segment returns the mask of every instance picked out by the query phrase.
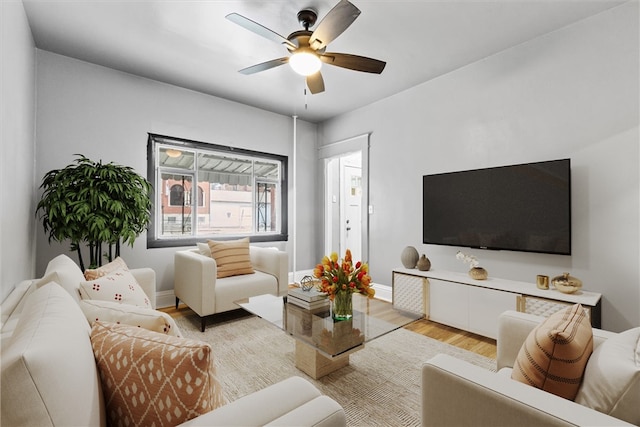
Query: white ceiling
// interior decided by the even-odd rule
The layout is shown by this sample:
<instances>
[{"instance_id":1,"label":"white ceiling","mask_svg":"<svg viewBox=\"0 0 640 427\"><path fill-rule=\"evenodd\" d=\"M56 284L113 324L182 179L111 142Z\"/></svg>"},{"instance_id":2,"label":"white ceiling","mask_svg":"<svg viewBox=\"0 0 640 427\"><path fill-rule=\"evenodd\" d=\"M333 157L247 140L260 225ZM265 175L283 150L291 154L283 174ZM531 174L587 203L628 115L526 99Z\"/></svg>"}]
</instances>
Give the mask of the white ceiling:
<instances>
[{"instance_id":1,"label":"white ceiling","mask_svg":"<svg viewBox=\"0 0 640 427\"><path fill-rule=\"evenodd\" d=\"M381 76L324 65L322 71L327 91L314 95L304 95L304 78L296 74L286 65L252 75L239 75L238 70L255 64L288 55L284 47L257 35L225 19L226 14L237 12L286 37L292 32L302 29L295 16L299 10L311 7L318 12L319 21L339 0L271 0L265 1L221 0L23 0L35 42L38 48L286 115L295 115L304 120L319 122L384 98L501 51L623 3L616 0L497 0L415 0L409 1L377 0L351 0L362 12L358 19L338 38L329 45L329 51L356 54L386 61L387 65Z\"/></svg>"}]
</instances>

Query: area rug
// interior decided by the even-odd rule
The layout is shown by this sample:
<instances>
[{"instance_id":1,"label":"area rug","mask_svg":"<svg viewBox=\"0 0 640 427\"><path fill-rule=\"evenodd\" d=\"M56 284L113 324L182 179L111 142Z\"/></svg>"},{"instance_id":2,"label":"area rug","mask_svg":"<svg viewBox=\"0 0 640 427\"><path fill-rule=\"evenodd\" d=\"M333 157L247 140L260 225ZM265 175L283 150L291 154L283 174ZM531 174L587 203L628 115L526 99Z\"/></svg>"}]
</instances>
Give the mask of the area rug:
<instances>
[{"instance_id":1,"label":"area rug","mask_svg":"<svg viewBox=\"0 0 640 427\"><path fill-rule=\"evenodd\" d=\"M219 382L223 384L226 397L231 401L294 375L303 377L315 384L321 392L339 402L346 412L348 426L420 426L421 366L425 361L439 353L448 354L489 370L495 370L495 360L478 355L404 329L399 329L366 344L364 349L350 355L350 365L315 381L295 367L294 339L267 321L255 316L245 316L207 326L204 333L200 332L200 319L196 316L186 316L175 319L184 336L208 342L213 347Z\"/></svg>"}]
</instances>

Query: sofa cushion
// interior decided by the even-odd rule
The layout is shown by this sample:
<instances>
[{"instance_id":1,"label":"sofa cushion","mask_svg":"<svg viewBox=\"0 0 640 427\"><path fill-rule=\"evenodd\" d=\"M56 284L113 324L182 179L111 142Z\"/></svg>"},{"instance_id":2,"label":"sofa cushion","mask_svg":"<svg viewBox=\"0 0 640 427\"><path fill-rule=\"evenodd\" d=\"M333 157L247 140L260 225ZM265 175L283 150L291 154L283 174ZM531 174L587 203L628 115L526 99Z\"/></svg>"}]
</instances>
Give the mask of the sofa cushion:
<instances>
[{"instance_id":1,"label":"sofa cushion","mask_svg":"<svg viewBox=\"0 0 640 427\"><path fill-rule=\"evenodd\" d=\"M129 270L124 260L120 257L116 257L114 260L106 264L95 269L86 269L84 273L85 280L90 281L107 275L118 270Z\"/></svg>"},{"instance_id":2,"label":"sofa cushion","mask_svg":"<svg viewBox=\"0 0 640 427\"><path fill-rule=\"evenodd\" d=\"M575 304L548 317L530 333L521 348L515 361L511 378L570 400L574 399L580 385L588 359L593 350L593 336L590 322L581 304Z\"/></svg>"},{"instance_id":3,"label":"sofa cushion","mask_svg":"<svg viewBox=\"0 0 640 427\"><path fill-rule=\"evenodd\" d=\"M82 300L79 305L91 326L97 321L101 321L140 327L148 330L173 336L182 336L173 318L166 313L156 310L128 304L124 304L112 301L92 300Z\"/></svg>"},{"instance_id":4,"label":"sofa cushion","mask_svg":"<svg viewBox=\"0 0 640 427\"><path fill-rule=\"evenodd\" d=\"M79 284L85 280L82 272L76 263L66 255L62 254L56 257L49 262L45 271L44 276L54 272L57 274L57 278L56 282L61 286L78 302L80 301Z\"/></svg>"},{"instance_id":5,"label":"sofa cushion","mask_svg":"<svg viewBox=\"0 0 640 427\"><path fill-rule=\"evenodd\" d=\"M107 418L111 424L132 425L176 425L214 409L226 403L215 375L215 368L211 347L205 342L169 336L126 325L99 322L94 323L91 333L91 340L97 365L101 376L106 407Z\"/></svg>"},{"instance_id":6,"label":"sofa cushion","mask_svg":"<svg viewBox=\"0 0 640 427\"><path fill-rule=\"evenodd\" d=\"M209 240L208 243L211 253L211 257L215 259L217 267L217 278L221 278L239 275L254 273L250 258L249 238L227 241L217 241Z\"/></svg>"},{"instance_id":7,"label":"sofa cushion","mask_svg":"<svg viewBox=\"0 0 640 427\"><path fill-rule=\"evenodd\" d=\"M29 296L13 334L2 348L1 389L1 419L3 425L26 425L93 426L105 424L101 390L94 357L89 338L90 329L78 305L63 288L53 282L38 288Z\"/></svg>"},{"instance_id":8,"label":"sofa cushion","mask_svg":"<svg viewBox=\"0 0 640 427\"><path fill-rule=\"evenodd\" d=\"M110 301L134 305L147 308L152 308L150 300L133 276L129 271L120 269L94 280L88 281L83 281L79 283L82 299Z\"/></svg>"},{"instance_id":9,"label":"sofa cushion","mask_svg":"<svg viewBox=\"0 0 640 427\"><path fill-rule=\"evenodd\" d=\"M640 425L640 362L640 328L634 328L611 337L595 349L586 367L583 383L579 390L575 400L576 402L596 410L636 425Z\"/></svg>"}]
</instances>

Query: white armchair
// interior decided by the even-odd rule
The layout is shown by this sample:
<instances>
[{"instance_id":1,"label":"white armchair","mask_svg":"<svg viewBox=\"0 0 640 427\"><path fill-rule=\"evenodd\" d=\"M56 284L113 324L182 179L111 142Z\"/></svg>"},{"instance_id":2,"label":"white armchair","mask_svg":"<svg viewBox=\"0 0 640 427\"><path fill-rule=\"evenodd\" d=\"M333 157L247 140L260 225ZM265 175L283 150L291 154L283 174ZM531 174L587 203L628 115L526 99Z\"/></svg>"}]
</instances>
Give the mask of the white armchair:
<instances>
[{"instance_id":1,"label":"white armchair","mask_svg":"<svg viewBox=\"0 0 640 427\"><path fill-rule=\"evenodd\" d=\"M209 256L202 255L197 248L175 252L174 261L175 274L174 279L174 291L176 299L176 309L181 301L191 308L201 319L201 329L204 333L207 316L240 308L233 302L241 299L264 294L272 294L285 293L288 288L288 253L275 249L250 246L250 260L255 273L217 279L217 265L215 260Z\"/></svg>"},{"instance_id":2,"label":"white armchair","mask_svg":"<svg viewBox=\"0 0 640 427\"><path fill-rule=\"evenodd\" d=\"M568 426L628 426L633 425L574 402L511 379L510 373L521 346L531 330L541 322L543 318L528 314L508 310L500 316L497 344L497 374L444 354L440 354L427 361L422 368L422 426L429 426ZM618 334L593 328L594 349Z\"/></svg>"}]
</instances>

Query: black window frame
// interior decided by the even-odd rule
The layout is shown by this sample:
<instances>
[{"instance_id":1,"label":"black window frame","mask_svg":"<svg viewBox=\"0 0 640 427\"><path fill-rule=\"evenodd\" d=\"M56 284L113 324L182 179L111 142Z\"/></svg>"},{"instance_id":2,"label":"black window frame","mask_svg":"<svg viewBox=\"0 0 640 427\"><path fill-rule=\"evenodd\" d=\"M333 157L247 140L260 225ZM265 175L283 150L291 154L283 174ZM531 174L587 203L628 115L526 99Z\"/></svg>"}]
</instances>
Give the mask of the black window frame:
<instances>
[{"instance_id":1,"label":"black window frame","mask_svg":"<svg viewBox=\"0 0 640 427\"><path fill-rule=\"evenodd\" d=\"M152 133L148 133L147 148L147 178L154 190L150 195L152 199L151 217L147 232L147 248L159 248L192 246L199 242L210 240L232 240L249 236L250 242L265 242L288 241L288 156L217 144ZM156 143L165 146L174 146L177 150L186 149L208 150L214 152L242 155L280 162L281 168L280 185L280 232L262 234L222 235L197 236L162 238L156 235L157 216L156 201L157 170L156 165ZM196 207L200 206L197 202Z\"/></svg>"}]
</instances>

